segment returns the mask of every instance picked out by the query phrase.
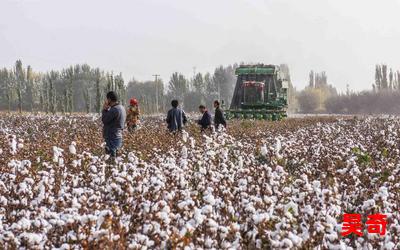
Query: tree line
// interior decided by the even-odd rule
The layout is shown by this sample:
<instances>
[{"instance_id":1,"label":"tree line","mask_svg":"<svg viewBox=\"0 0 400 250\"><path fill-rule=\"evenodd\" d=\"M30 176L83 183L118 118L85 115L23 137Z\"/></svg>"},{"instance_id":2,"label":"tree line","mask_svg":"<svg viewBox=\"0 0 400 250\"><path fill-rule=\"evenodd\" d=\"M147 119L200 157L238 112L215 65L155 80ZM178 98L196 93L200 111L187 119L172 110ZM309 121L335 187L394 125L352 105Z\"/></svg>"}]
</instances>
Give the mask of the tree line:
<instances>
[{"instance_id":1,"label":"tree line","mask_svg":"<svg viewBox=\"0 0 400 250\"><path fill-rule=\"evenodd\" d=\"M303 113L323 113L327 112L325 102L330 98L337 95L337 91L335 87L334 87L328 83L328 77L325 71L319 72L314 72L312 69L309 74L309 79L308 86L303 90L295 94L296 95L297 103L296 111Z\"/></svg>"},{"instance_id":2,"label":"tree line","mask_svg":"<svg viewBox=\"0 0 400 250\"><path fill-rule=\"evenodd\" d=\"M354 114L400 114L400 71L396 69L396 71L391 68L388 70L387 64L382 64L380 65L376 65L375 70L375 81L372 85L372 90L357 92L346 91L346 93L331 97L326 102L327 111L331 113Z\"/></svg>"},{"instance_id":3,"label":"tree line","mask_svg":"<svg viewBox=\"0 0 400 250\"><path fill-rule=\"evenodd\" d=\"M344 114L400 114L400 71L391 69L385 64L375 65L375 78L372 86L372 90L366 90L359 92L351 91L348 84L347 89L344 93L338 93L336 89L328 83L326 72L316 73L311 70L309 77L309 82L306 88L296 94L297 105L297 111L304 113L321 113Z\"/></svg>"},{"instance_id":4,"label":"tree line","mask_svg":"<svg viewBox=\"0 0 400 250\"><path fill-rule=\"evenodd\" d=\"M210 107L214 100L225 100L225 107L229 107L236 81L235 71L237 64L232 65L216 67L213 73L196 73L191 77L187 77L181 73L177 72L172 73L165 90L163 80L141 82L133 79L127 83L127 96L135 96L141 104L142 110L147 113L154 113L164 111L170 107L170 101L173 99L178 99L186 111L197 111L200 103Z\"/></svg>"},{"instance_id":5,"label":"tree line","mask_svg":"<svg viewBox=\"0 0 400 250\"><path fill-rule=\"evenodd\" d=\"M96 112L100 111L106 91L115 90L121 97L124 102L126 91L122 75L111 72L105 72L97 68L92 68L87 64L71 66L59 71L52 70L46 73L34 72L31 66L23 67L21 60L17 60L13 68L10 69L4 68L0 70L0 86L1 96L0 109L11 111L40 111L53 113L60 112L66 113L79 112Z\"/></svg>"},{"instance_id":6,"label":"tree line","mask_svg":"<svg viewBox=\"0 0 400 250\"><path fill-rule=\"evenodd\" d=\"M165 84L160 77L153 81L140 81L133 78L126 83L121 73L117 74L84 64L79 64L59 70L52 70L48 72L37 72L29 65L25 67L21 60L17 60L12 68L0 68L0 110L55 113L59 112L63 113L82 112L93 113L100 112L106 93L111 90L116 91L124 105L128 105L129 98L134 97L139 100L142 112L148 114L164 112L169 108L171 99L179 99L186 111L197 111L199 104L204 104L211 108L213 100L225 100L225 109L229 107L236 81L235 71L237 64L216 67L213 72L195 73L190 78L178 72L174 72ZM280 68L289 82L289 112L314 113L371 114L387 113L392 114L398 114L400 109L400 71L389 68L384 64L375 66L375 80L372 86L372 90L359 92L351 92L348 85L346 93L338 93L335 87L329 84L326 72L310 72L307 88L297 92L291 83L288 65L282 64Z\"/></svg>"},{"instance_id":7,"label":"tree line","mask_svg":"<svg viewBox=\"0 0 400 250\"><path fill-rule=\"evenodd\" d=\"M139 81L133 78L126 84L122 75L92 67L86 64L79 64L65 68L59 71L53 70L45 73L33 71L31 66L24 67L21 60L17 60L13 67L0 69L0 110L55 113L60 112L64 113L81 112L100 112L105 95L108 91L115 90L120 97L122 103L126 105L131 97L138 98L143 113L152 113L163 112L169 108L169 102L173 99L179 99L187 111L195 111L200 103L210 106L214 99L224 100L227 108L231 99L236 81L234 72L238 64L216 67L213 73L196 73L191 77L187 77L178 72L172 74L165 89L163 80L151 81Z\"/></svg>"},{"instance_id":8,"label":"tree line","mask_svg":"<svg viewBox=\"0 0 400 250\"><path fill-rule=\"evenodd\" d=\"M394 71L391 67L389 71L387 65L383 64L380 65L376 65L375 70L375 82L373 85L373 90L376 91L400 89L400 70Z\"/></svg>"}]
</instances>

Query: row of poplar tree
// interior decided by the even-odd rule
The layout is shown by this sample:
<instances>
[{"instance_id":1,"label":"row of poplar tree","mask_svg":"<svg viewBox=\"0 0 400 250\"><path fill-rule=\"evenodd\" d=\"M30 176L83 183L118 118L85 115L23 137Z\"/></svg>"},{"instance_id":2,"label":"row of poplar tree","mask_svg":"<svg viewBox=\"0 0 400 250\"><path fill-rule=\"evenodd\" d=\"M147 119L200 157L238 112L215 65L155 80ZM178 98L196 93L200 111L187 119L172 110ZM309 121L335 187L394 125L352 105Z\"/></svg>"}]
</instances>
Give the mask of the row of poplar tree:
<instances>
[{"instance_id":1,"label":"row of poplar tree","mask_svg":"<svg viewBox=\"0 0 400 250\"><path fill-rule=\"evenodd\" d=\"M395 71L391 68L390 67L389 71L387 65L383 64L379 65L376 65L375 70L375 82L373 85L373 89L377 91L386 90L391 90L395 89L399 90L400 88L400 72L399 70Z\"/></svg>"},{"instance_id":2,"label":"row of poplar tree","mask_svg":"<svg viewBox=\"0 0 400 250\"><path fill-rule=\"evenodd\" d=\"M0 70L0 98L2 98L0 105L0 110L16 111L39 111L55 113L58 112L92 112L100 110L104 97L104 93L110 90L114 90L124 98L126 91L124 81L121 74L117 75L108 72L106 73L98 68L92 68L86 64L71 66L60 71L51 71L46 73L34 72L31 66L23 67L21 60L17 60L14 67L11 69L4 68Z\"/></svg>"},{"instance_id":3,"label":"row of poplar tree","mask_svg":"<svg viewBox=\"0 0 400 250\"><path fill-rule=\"evenodd\" d=\"M169 108L169 104L172 99L179 99L187 111L195 111L200 104L211 106L213 99L226 100L226 106L228 106L235 86L235 76L234 72L237 65L221 66L217 67L213 73L198 73L188 78L178 72L173 73L168 82L166 89L162 79L155 81L139 81L132 79L126 84L121 74L116 74L102 70L98 68L93 68L86 64L71 66L59 71L53 70L47 73L35 72L31 66L24 67L21 60L17 60L15 64L11 69L7 68L0 69L0 110L55 113L60 112L66 113L79 112L100 112L106 93L111 90L116 91L123 104L127 105L129 99L133 97L139 100L141 108L144 113L150 113L163 112Z\"/></svg>"},{"instance_id":4,"label":"row of poplar tree","mask_svg":"<svg viewBox=\"0 0 400 250\"><path fill-rule=\"evenodd\" d=\"M327 78L324 72L317 74L311 71L309 85L304 90L297 94L297 100L300 112L307 113L313 113L320 112L338 114L400 114L400 71L394 71L391 67L388 71L387 65L383 64L375 66L375 80L372 90L366 90L359 92L350 91L348 84L346 93L337 93L336 89L327 83Z\"/></svg>"}]
</instances>

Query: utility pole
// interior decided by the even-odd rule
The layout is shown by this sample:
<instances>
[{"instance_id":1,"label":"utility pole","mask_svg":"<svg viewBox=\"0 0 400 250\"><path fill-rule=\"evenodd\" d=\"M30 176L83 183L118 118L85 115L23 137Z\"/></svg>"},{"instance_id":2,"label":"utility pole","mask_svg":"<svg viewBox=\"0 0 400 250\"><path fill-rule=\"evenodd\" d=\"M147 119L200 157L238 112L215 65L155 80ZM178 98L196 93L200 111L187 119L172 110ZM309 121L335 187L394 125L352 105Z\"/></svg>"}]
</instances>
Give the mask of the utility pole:
<instances>
[{"instance_id":1,"label":"utility pole","mask_svg":"<svg viewBox=\"0 0 400 250\"><path fill-rule=\"evenodd\" d=\"M159 110L159 98L158 83L158 77L161 75L157 74L152 75L155 77L156 93L156 111L158 114Z\"/></svg>"},{"instance_id":2,"label":"utility pole","mask_svg":"<svg viewBox=\"0 0 400 250\"><path fill-rule=\"evenodd\" d=\"M189 82L189 86L190 90L193 90L194 89L193 84L194 81L196 76L196 68L194 65L193 70L193 77L191 82Z\"/></svg>"}]
</instances>

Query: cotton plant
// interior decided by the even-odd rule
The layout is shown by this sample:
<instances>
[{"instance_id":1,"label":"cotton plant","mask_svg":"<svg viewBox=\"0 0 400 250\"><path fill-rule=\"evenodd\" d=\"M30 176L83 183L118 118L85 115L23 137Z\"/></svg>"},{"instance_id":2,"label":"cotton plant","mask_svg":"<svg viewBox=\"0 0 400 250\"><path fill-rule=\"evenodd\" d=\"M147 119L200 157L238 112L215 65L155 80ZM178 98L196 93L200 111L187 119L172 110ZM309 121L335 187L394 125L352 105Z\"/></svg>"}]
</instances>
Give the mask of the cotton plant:
<instances>
[{"instance_id":1,"label":"cotton plant","mask_svg":"<svg viewBox=\"0 0 400 250\"><path fill-rule=\"evenodd\" d=\"M400 218L398 203L400 154L396 147L400 142L396 136L400 130L400 118L383 119L369 117L361 121L349 119L319 118L285 121L285 128L255 121L251 130L243 132L233 120L230 129L201 134L188 127L185 134L175 136L158 132L164 127L161 117L151 117L144 121L141 133L125 134L125 142L117 165L111 169L101 147L102 139L98 130L101 122L93 116L75 115L71 116L33 115L28 118L10 114L3 122L2 135L15 135L17 146L14 154L7 150L9 139L0 145L5 162L1 167L0 184L0 244L8 248L60 248L69 249L90 248L139 249L170 248L188 249L211 248L223 249L264 248L287 249L316 248L330 249L367 248L395 249L399 246ZM370 236L366 234L355 241L340 235L342 214L353 210L364 215L377 211L387 214L390 219L385 237ZM24 131L31 126L36 132L30 138ZM18 212L6 210L6 206L18 206ZM38 123L45 127L44 131L34 128ZM77 133L80 124L86 134ZM28 152L29 147L37 150ZM171 148L173 142L178 146Z\"/></svg>"}]
</instances>

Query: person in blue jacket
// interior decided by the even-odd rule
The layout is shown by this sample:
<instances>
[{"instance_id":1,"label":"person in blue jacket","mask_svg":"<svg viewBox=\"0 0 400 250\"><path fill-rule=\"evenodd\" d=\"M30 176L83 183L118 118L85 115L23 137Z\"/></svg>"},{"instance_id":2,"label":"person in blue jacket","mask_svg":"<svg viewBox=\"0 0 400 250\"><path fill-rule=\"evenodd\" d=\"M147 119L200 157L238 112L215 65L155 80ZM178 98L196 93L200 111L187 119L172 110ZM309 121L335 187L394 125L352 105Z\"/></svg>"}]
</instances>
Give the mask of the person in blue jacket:
<instances>
[{"instance_id":1,"label":"person in blue jacket","mask_svg":"<svg viewBox=\"0 0 400 250\"><path fill-rule=\"evenodd\" d=\"M122 105L118 103L118 97L116 93L111 91L106 94L106 100L103 106L102 114L103 130L103 136L105 140L106 144L106 153L110 155L113 160L117 155L117 150L122 147L123 137L123 130L125 126L126 117L126 113L125 109Z\"/></svg>"},{"instance_id":2,"label":"person in blue jacket","mask_svg":"<svg viewBox=\"0 0 400 250\"><path fill-rule=\"evenodd\" d=\"M201 131L204 132L206 130L211 128L211 125L212 121L211 116L207 109L204 105L200 105L199 108L200 113L202 113L202 117L198 122L198 123L201 127Z\"/></svg>"},{"instance_id":3,"label":"person in blue jacket","mask_svg":"<svg viewBox=\"0 0 400 250\"><path fill-rule=\"evenodd\" d=\"M186 115L184 111L178 107L180 105L179 104L178 100L172 100L171 104L173 108L168 111L166 121L168 129L170 132L174 133L178 131L182 131L183 126L187 123L187 120Z\"/></svg>"}]
</instances>

